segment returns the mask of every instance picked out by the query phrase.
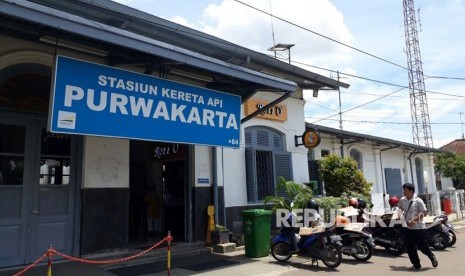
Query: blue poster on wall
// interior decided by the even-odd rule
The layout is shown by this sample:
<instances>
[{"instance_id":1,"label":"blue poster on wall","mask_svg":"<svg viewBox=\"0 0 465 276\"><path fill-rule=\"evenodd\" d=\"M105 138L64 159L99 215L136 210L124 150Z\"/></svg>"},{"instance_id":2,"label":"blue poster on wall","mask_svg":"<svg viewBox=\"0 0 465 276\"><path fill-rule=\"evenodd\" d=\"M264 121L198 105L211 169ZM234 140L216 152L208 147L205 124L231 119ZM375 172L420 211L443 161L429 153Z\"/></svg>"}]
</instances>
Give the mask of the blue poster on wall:
<instances>
[{"instance_id":1,"label":"blue poster on wall","mask_svg":"<svg viewBox=\"0 0 465 276\"><path fill-rule=\"evenodd\" d=\"M122 138L154 141L158 141L228 147L239 148L241 98L238 96L141 74L66 57L58 56L55 70L49 124L49 128L52 132Z\"/></svg>"}]
</instances>

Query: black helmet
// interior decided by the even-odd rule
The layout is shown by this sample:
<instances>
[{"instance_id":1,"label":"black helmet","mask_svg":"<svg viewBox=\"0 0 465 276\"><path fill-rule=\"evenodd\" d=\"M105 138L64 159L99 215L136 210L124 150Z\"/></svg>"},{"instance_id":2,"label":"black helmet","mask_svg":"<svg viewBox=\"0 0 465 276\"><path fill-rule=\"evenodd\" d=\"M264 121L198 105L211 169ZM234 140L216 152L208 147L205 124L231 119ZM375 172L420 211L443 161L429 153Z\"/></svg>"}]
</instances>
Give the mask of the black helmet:
<instances>
[{"instance_id":1,"label":"black helmet","mask_svg":"<svg viewBox=\"0 0 465 276\"><path fill-rule=\"evenodd\" d=\"M318 213L319 211L319 205L315 200L311 199L307 205L308 210L309 209L313 209L317 211Z\"/></svg>"},{"instance_id":2,"label":"black helmet","mask_svg":"<svg viewBox=\"0 0 465 276\"><path fill-rule=\"evenodd\" d=\"M361 209L365 209L367 205L366 201L362 199L359 198L358 201L358 208Z\"/></svg>"},{"instance_id":3,"label":"black helmet","mask_svg":"<svg viewBox=\"0 0 465 276\"><path fill-rule=\"evenodd\" d=\"M357 199L353 197L349 199L349 206L353 207L354 208L358 208L358 206L359 204Z\"/></svg>"}]
</instances>

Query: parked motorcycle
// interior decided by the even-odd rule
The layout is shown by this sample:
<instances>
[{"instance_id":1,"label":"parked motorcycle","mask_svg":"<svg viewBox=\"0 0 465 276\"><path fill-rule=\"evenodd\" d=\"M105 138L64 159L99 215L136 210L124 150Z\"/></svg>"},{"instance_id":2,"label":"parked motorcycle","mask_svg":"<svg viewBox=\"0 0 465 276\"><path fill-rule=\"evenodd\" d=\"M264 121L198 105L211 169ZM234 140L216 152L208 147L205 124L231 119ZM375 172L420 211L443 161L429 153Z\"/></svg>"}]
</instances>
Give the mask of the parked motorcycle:
<instances>
[{"instance_id":1,"label":"parked motorcycle","mask_svg":"<svg viewBox=\"0 0 465 276\"><path fill-rule=\"evenodd\" d=\"M341 247L341 237L335 234L336 227L327 228L323 226L318 226L311 228L306 228L307 232L305 233L301 231L301 235L296 233L296 228L292 227L282 227L277 236L273 238L271 248L271 254L273 258L281 262L289 260L292 256L293 253L312 258L312 265L315 261L318 265L318 260L321 260L328 268L335 268L339 266L342 260Z\"/></svg>"},{"instance_id":2,"label":"parked motorcycle","mask_svg":"<svg viewBox=\"0 0 465 276\"><path fill-rule=\"evenodd\" d=\"M435 217L432 222L428 223L424 223L427 225L426 226L425 236L427 240L429 246L439 250L443 250L448 247L450 242L449 240L449 236L446 230L444 230L442 223L443 218L441 218Z\"/></svg>"},{"instance_id":3,"label":"parked motorcycle","mask_svg":"<svg viewBox=\"0 0 465 276\"><path fill-rule=\"evenodd\" d=\"M367 261L372 257L373 251L374 245L375 247L373 236L364 228L368 225L364 223L349 223L344 225L338 226L336 229L336 233L341 237L342 241L341 240L342 245L341 250L342 254L354 257L357 261Z\"/></svg>"},{"instance_id":4,"label":"parked motorcycle","mask_svg":"<svg viewBox=\"0 0 465 276\"><path fill-rule=\"evenodd\" d=\"M456 238L455 229L453 225L450 222L447 215L440 215L435 218L442 219L441 221L443 229L449 236L449 246L454 246L456 242Z\"/></svg>"},{"instance_id":5,"label":"parked motorcycle","mask_svg":"<svg viewBox=\"0 0 465 276\"><path fill-rule=\"evenodd\" d=\"M429 245L436 249L443 250L449 246L453 246L456 241L456 237L453 226L448 221L447 215L441 215L433 218L429 217L424 218L427 230L426 233Z\"/></svg>"},{"instance_id":6,"label":"parked motorcycle","mask_svg":"<svg viewBox=\"0 0 465 276\"><path fill-rule=\"evenodd\" d=\"M374 240L375 245L384 247L386 251L393 255L397 256L403 254L406 250L405 238L402 232L402 226L400 222L396 221L395 213L387 213L383 215L379 216L374 215L367 212L360 208L359 210L358 222L363 222L369 224L365 228L372 236Z\"/></svg>"}]
</instances>

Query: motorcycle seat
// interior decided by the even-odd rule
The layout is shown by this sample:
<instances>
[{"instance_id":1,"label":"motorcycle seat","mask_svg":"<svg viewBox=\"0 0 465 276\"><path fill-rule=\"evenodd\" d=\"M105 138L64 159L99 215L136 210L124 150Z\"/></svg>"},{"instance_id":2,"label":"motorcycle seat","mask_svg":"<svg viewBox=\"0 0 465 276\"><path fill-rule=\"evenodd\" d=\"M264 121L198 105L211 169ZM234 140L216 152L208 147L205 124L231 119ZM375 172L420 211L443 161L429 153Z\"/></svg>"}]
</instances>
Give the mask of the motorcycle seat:
<instances>
[{"instance_id":1,"label":"motorcycle seat","mask_svg":"<svg viewBox=\"0 0 465 276\"><path fill-rule=\"evenodd\" d=\"M312 235L325 232L325 229L327 229L323 226L318 226L314 227L301 227L299 230L299 235L304 236Z\"/></svg>"},{"instance_id":2,"label":"motorcycle seat","mask_svg":"<svg viewBox=\"0 0 465 276\"><path fill-rule=\"evenodd\" d=\"M433 222L436 217L434 216L425 216L423 217L423 221L425 224L429 224Z\"/></svg>"},{"instance_id":3,"label":"motorcycle seat","mask_svg":"<svg viewBox=\"0 0 465 276\"><path fill-rule=\"evenodd\" d=\"M344 230L351 231L359 231L357 232L363 231L361 230L369 225L368 223L348 223L344 228Z\"/></svg>"}]
</instances>

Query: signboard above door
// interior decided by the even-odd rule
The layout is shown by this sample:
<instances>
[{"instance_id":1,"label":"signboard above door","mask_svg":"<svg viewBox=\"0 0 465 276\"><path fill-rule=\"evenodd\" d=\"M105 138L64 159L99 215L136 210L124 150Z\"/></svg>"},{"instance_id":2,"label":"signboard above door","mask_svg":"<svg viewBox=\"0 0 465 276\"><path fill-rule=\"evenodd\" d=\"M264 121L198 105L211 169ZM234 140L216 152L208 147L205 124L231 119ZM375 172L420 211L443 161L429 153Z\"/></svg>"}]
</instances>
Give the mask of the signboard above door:
<instances>
[{"instance_id":1,"label":"signboard above door","mask_svg":"<svg viewBox=\"0 0 465 276\"><path fill-rule=\"evenodd\" d=\"M281 122L287 121L287 105L283 104L279 104L268 108L264 110L260 114L256 116L257 118L271 120ZM257 110L262 108L268 104L270 101L253 98L249 98L244 104L244 112L246 116L251 114Z\"/></svg>"},{"instance_id":2,"label":"signboard above door","mask_svg":"<svg viewBox=\"0 0 465 276\"><path fill-rule=\"evenodd\" d=\"M49 128L51 132L99 136L134 139L239 148L240 130L240 114L241 100L239 96L216 91L111 67L70 58L62 56L58 56L56 61L49 124Z\"/></svg>"}]
</instances>

